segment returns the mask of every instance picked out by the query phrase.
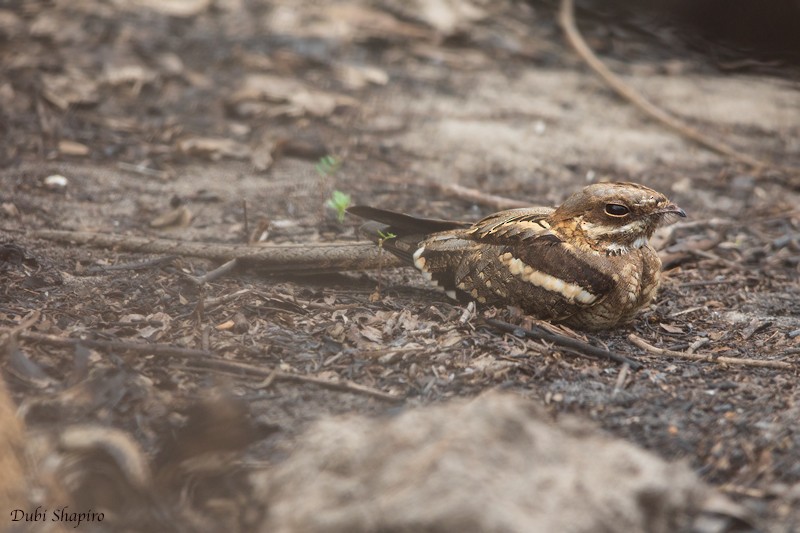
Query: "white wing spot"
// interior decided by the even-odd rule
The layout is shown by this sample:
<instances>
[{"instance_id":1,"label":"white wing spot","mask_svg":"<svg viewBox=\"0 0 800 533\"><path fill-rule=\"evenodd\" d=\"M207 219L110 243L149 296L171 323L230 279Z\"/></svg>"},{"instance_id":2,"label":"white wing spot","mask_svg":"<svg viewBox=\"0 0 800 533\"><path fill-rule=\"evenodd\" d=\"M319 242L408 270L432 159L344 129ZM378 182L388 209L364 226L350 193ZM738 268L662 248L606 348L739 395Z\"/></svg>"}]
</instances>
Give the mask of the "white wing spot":
<instances>
[{"instance_id":1,"label":"white wing spot","mask_svg":"<svg viewBox=\"0 0 800 533\"><path fill-rule=\"evenodd\" d=\"M576 283L568 283L554 276L538 271L527 265L517 258L513 258L509 252L500 257L501 261L506 265L512 275L518 277L527 282L544 289L561 295L570 300L585 304L591 304L599 298Z\"/></svg>"},{"instance_id":2,"label":"white wing spot","mask_svg":"<svg viewBox=\"0 0 800 533\"><path fill-rule=\"evenodd\" d=\"M508 263L508 267L512 275L519 276L523 274L524 270L524 263L520 259L512 257Z\"/></svg>"},{"instance_id":3,"label":"white wing spot","mask_svg":"<svg viewBox=\"0 0 800 533\"><path fill-rule=\"evenodd\" d=\"M422 255L425 250L424 246L417 249L413 255L413 262L415 267L421 271L425 272L426 260Z\"/></svg>"}]
</instances>

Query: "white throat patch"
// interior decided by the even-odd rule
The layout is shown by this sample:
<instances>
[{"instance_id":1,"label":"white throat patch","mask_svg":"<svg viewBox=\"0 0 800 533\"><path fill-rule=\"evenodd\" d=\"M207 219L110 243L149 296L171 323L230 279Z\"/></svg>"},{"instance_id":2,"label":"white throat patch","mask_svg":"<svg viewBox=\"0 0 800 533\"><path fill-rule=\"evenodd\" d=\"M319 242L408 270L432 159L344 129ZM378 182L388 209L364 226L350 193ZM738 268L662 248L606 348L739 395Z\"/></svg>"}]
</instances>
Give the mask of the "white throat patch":
<instances>
[{"instance_id":1,"label":"white throat patch","mask_svg":"<svg viewBox=\"0 0 800 533\"><path fill-rule=\"evenodd\" d=\"M612 243L606 246L605 250L608 255L616 256L624 254L632 250L643 248L648 243L648 239L644 236L639 236L629 245L614 243Z\"/></svg>"}]
</instances>

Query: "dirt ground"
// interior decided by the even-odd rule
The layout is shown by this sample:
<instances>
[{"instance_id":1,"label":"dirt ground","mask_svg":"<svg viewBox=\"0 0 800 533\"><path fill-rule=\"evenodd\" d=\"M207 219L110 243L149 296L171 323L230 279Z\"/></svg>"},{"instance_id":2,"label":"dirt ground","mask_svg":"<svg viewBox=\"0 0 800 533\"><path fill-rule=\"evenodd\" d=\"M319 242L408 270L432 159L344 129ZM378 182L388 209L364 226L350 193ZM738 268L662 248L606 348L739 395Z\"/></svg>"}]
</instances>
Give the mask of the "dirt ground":
<instances>
[{"instance_id":1,"label":"dirt ground","mask_svg":"<svg viewBox=\"0 0 800 533\"><path fill-rule=\"evenodd\" d=\"M781 63L734 60L662 40L641 28L578 11L584 37L611 69L653 101L702 131L774 166L758 171L704 149L663 127L615 95L566 45L551 3L243 0L137 1L57 0L0 5L0 328L13 328L36 316L4 354L3 374L29 428L90 422L123 429L149 454L163 453L163 437L186 425L183 413L215 387L245 401L259 435L248 437L248 460L268 465L286 458L309 423L334 414L383 414L502 388L536 401L555 418L566 412L593 421L605 431L671 460L683 460L706 481L748 508L764 531L800 530L800 71ZM666 193L690 216L655 236L666 265L658 300L628 328L578 337L643 363L637 372L499 332L476 318L462 323L463 308L430 289L413 269L336 273L311 277L267 276L251 269L232 273L201 286L190 280L219 265L198 259L159 257L52 242L30 236L32 230L57 229L240 244L258 227L267 244L355 241L358 220L339 221L325 201L340 190L357 202L428 216L475 220L497 208L453 194L450 183L538 205L555 205L587 183L601 180L637 181ZM212 352L213 360L191 355L57 344L57 338L149 343ZM644 351L629 340L632 333L660 349L709 355L702 361ZM785 363L781 369L719 362L718 357ZM289 379L289 374L357 385L349 390ZM487 311L513 321L507 309Z\"/></svg>"}]
</instances>

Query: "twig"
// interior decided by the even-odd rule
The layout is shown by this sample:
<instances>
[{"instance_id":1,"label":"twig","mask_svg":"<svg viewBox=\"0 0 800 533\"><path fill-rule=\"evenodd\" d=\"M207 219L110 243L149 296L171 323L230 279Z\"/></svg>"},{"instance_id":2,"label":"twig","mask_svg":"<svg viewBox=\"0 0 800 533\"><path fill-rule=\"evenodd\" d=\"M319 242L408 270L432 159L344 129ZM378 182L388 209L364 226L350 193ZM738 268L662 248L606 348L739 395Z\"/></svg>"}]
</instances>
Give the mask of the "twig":
<instances>
[{"instance_id":1,"label":"twig","mask_svg":"<svg viewBox=\"0 0 800 533\"><path fill-rule=\"evenodd\" d=\"M365 395L392 402L405 402L405 397L395 395L346 380L340 381L334 381L310 376L288 373L245 363L213 358L209 359L195 359L187 362L187 365L193 367L219 370L275 381L282 381L311 384L327 389Z\"/></svg>"},{"instance_id":2,"label":"twig","mask_svg":"<svg viewBox=\"0 0 800 533\"><path fill-rule=\"evenodd\" d=\"M151 355L188 357L210 357L214 355L210 352L201 350L177 347L170 345L153 343L98 340L62 337L53 335L31 332L20 332L18 337L23 340L42 343L54 346L71 347L82 345L90 348L108 350L129 351ZM0 333L5 332L0 329Z\"/></svg>"},{"instance_id":3,"label":"twig","mask_svg":"<svg viewBox=\"0 0 800 533\"><path fill-rule=\"evenodd\" d=\"M745 154L728 144L709 137L655 105L627 84L600 61L582 37L574 21L574 11L573 0L561 0L561 5L559 21L571 46L586 64L608 84L615 92L654 119L687 138L713 151L724 155L734 160L747 165L757 170L775 166L770 163Z\"/></svg>"},{"instance_id":4,"label":"twig","mask_svg":"<svg viewBox=\"0 0 800 533\"><path fill-rule=\"evenodd\" d=\"M233 270L238 265L238 259L234 258L215 269L206 273L205 275L197 277L197 276L186 275L185 277L194 284L198 286L211 282L223 276Z\"/></svg>"},{"instance_id":5,"label":"twig","mask_svg":"<svg viewBox=\"0 0 800 533\"><path fill-rule=\"evenodd\" d=\"M130 351L152 355L173 356L187 358L187 366L222 370L266 379L271 376L273 380L312 384L329 389L367 395L386 401L397 402L405 401L404 397L387 393L349 381L336 382L314 377L287 373L249 364L219 359L210 351L184 348L163 344L156 344L137 342L109 341L69 338L30 332L18 332L18 337L28 341L39 342L55 346L70 347L81 345L91 348L109 350ZM12 333L11 329L0 329L0 334Z\"/></svg>"},{"instance_id":6,"label":"twig","mask_svg":"<svg viewBox=\"0 0 800 533\"><path fill-rule=\"evenodd\" d=\"M30 312L15 326L12 328L4 331L4 333L7 333L12 336L23 332L33 326L39 319L41 315L41 311L37 309Z\"/></svg>"},{"instance_id":7,"label":"twig","mask_svg":"<svg viewBox=\"0 0 800 533\"><path fill-rule=\"evenodd\" d=\"M762 489L748 487L741 485L736 485L732 483L727 483L717 487L717 489L725 493L740 496L744 496L756 499L764 499L768 493Z\"/></svg>"},{"instance_id":8,"label":"twig","mask_svg":"<svg viewBox=\"0 0 800 533\"><path fill-rule=\"evenodd\" d=\"M243 214L244 238L245 242L249 242L250 238L250 234L248 218L248 212L247 203L246 199L242 199L241 202Z\"/></svg>"},{"instance_id":9,"label":"twig","mask_svg":"<svg viewBox=\"0 0 800 533\"><path fill-rule=\"evenodd\" d=\"M537 327L534 329L525 329L515 325L494 319L484 319L486 323L500 330L516 335L520 333L526 337L551 343L578 355L609 359L621 364L626 364L633 370L641 369L643 365L636 361L614 353L591 345L579 340L549 332Z\"/></svg>"},{"instance_id":10,"label":"twig","mask_svg":"<svg viewBox=\"0 0 800 533\"><path fill-rule=\"evenodd\" d=\"M615 383L615 386L612 392L612 397L617 395L622 389L627 378L628 374L628 370L629 368L627 364L623 364L621 367Z\"/></svg>"},{"instance_id":11,"label":"twig","mask_svg":"<svg viewBox=\"0 0 800 533\"><path fill-rule=\"evenodd\" d=\"M149 168L142 165L136 165L120 162L116 164L120 169L139 174L151 177L155 177L162 180L166 180L169 176L168 172L158 170Z\"/></svg>"},{"instance_id":12,"label":"twig","mask_svg":"<svg viewBox=\"0 0 800 533\"><path fill-rule=\"evenodd\" d=\"M721 257L709 251L697 249L691 249L686 252L691 255L712 261L715 261L726 266L732 270L748 270L742 264Z\"/></svg>"},{"instance_id":13,"label":"twig","mask_svg":"<svg viewBox=\"0 0 800 533\"><path fill-rule=\"evenodd\" d=\"M87 269L87 273L98 273L114 271L133 270L152 268L171 262L180 257L176 255L169 255L141 261L122 263L106 266L94 266Z\"/></svg>"},{"instance_id":14,"label":"twig","mask_svg":"<svg viewBox=\"0 0 800 533\"><path fill-rule=\"evenodd\" d=\"M726 285L740 283L741 279L735 278L737 279L711 280L706 280L694 281L682 283L677 287L681 288L685 288L702 287L709 286ZM678 316L676 313L670 316Z\"/></svg>"},{"instance_id":15,"label":"twig","mask_svg":"<svg viewBox=\"0 0 800 533\"><path fill-rule=\"evenodd\" d=\"M487 193L476 189L466 187L453 183L436 183L426 182L425 185L433 186L443 192L457 198L478 204L489 206L494 208L500 210L524 207L529 207L531 204L527 202Z\"/></svg>"},{"instance_id":16,"label":"twig","mask_svg":"<svg viewBox=\"0 0 800 533\"><path fill-rule=\"evenodd\" d=\"M204 302L204 307L207 309L226 303L235 299L243 295L248 294L252 291L249 289L241 289L235 292L222 295L218 297L206 298Z\"/></svg>"},{"instance_id":17,"label":"twig","mask_svg":"<svg viewBox=\"0 0 800 533\"><path fill-rule=\"evenodd\" d=\"M631 343L653 354L696 361L712 362L712 363L744 366L790 370L799 368L798 365L781 361L762 360L742 358L720 357L716 357L710 354L697 354L670 350L656 347L648 343L643 339L634 334L630 334L628 338Z\"/></svg>"},{"instance_id":18,"label":"twig","mask_svg":"<svg viewBox=\"0 0 800 533\"><path fill-rule=\"evenodd\" d=\"M167 239L112 234L55 230L37 230L26 233L31 237L60 242L67 242L136 253L165 254L202 258L220 261L235 259L264 273L283 274L313 274L331 271L360 270L400 266L404 263L392 255L381 256L379 248L371 243L321 243L254 246L180 241Z\"/></svg>"},{"instance_id":19,"label":"twig","mask_svg":"<svg viewBox=\"0 0 800 533\"><path fill-rule=\"evenodd\" d=\"M476 315L476 306L474 301L470 301L464 308L462 313L458 321L461 326L467 325Z\"/></svg>"},{"instance_id":20,"label":"twig","mask_svg":"<svg viewBox=\"0 0 800 533\"><path fill-rule=\"evenodd\" d=\"M703 346L711 342L708 337L704 337L698 339L690 345L687 349L687 353L694 353L698 349Z\"/></svg>"}]
</instances>

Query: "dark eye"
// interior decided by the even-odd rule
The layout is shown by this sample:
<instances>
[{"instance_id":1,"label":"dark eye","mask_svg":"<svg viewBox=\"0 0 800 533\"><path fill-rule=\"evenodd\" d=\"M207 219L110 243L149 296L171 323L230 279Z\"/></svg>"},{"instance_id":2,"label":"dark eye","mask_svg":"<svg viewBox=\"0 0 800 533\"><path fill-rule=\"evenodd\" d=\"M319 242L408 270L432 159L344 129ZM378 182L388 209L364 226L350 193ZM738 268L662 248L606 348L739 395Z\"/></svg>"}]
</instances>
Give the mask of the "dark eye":
<instances>
[{"instance_id":1,"label":"dark eye","mask_svg":"<svg viewBox=\"0 0 800 533\"><path fill-rule=\"evenodd\" d=\"M609 215L617 217L622 217L629 214L629 210L626 206L619 204L606 204L605 208L605 212Z\"/></svg>"}]
</instances>

